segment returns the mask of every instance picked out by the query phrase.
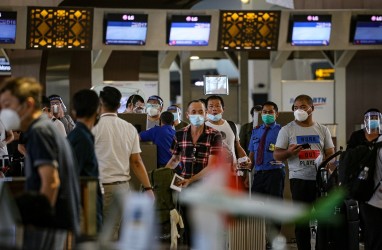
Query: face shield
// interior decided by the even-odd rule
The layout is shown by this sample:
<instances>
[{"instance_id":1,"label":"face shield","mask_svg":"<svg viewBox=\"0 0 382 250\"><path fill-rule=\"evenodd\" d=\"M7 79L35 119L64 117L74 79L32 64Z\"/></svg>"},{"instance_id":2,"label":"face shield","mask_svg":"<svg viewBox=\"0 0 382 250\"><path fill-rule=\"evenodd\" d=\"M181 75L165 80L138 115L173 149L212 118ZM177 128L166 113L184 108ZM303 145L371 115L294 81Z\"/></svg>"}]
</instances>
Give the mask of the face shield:
<instances>
[{"instance_id":1,"label":"face shield","mask_svg":"<svg viewBox=\"0 0 382 250\"><path fill-rule=\"evenodd\" d=\"M382 118L381 113L377 112L369 112L365 114L364 119L364 125L367 133L369 134L373 133L377 133L381 134L381 122Z\"/></svg>"}]
</instances>

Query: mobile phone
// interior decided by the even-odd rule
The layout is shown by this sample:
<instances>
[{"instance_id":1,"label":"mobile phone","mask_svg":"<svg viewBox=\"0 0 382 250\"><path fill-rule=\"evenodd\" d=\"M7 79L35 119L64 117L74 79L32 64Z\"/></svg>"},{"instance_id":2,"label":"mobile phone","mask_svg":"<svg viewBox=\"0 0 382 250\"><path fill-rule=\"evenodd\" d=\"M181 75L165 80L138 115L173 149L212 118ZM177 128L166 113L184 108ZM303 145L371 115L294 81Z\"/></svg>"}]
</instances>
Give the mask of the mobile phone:
<instances>
[{"instance_id":1,"label":"mobile phone","mask_svg":"<svg viewBox=\"0 0 382 250\"><path fill-rule=\"evenodd\" d=\"M311 148L309 143L304 143L306 144L300 144L299 146L303 147L301 148L304 149L310 149Z\"/></svg>"}]
</instances>

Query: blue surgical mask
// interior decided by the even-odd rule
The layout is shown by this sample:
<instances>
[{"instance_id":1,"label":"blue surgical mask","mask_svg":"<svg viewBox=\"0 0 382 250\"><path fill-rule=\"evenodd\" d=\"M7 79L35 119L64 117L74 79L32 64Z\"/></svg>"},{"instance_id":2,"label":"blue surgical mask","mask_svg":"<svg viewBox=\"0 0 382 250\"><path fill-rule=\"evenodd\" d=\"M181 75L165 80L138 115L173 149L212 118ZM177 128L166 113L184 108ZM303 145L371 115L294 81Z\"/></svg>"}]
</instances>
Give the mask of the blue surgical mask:
<instances>
[{"instance_id":1,"label":"blue surgical mask","mask_svg":"<svg viewBox=\"0 0 382 250\"><path fill-rule=\"evenodd\" d=\"M268 125L274 123L275 121L275 116L270 114L263 114L262 117L263 122Z\"/></svg>"},{"instance_id":2,"label":"blue surgical mask","mask_svg":"<svg viewBox=\"0 0 382 250\"><path fill-rule=\"evenodd\" d=\"M212 121L216 122L222 119L222 115L221 113L216 115L208 114L207 113L207 118Z\"/></svg>"},{"instance_id":3,"label":"blue surgical mask","mask_svg":"<svg viewBox=\"0 0 382 250\"><path fill-rule=\"evenodd\" d=\"M197 127L201 126L204 122L204 117L201 115L189 115L189 119L191 124Z\"/></svg>"},{"instance_id":4,"label":"blue surgical mask","mask_svg":"<svg viewBox=\"0 0 382 250\"><path fill-rule=\"evenodd\" d=\"M379 128L380 124L379 120L371 120L370 119L369 124L370 129L375 129Z\"/></svg>"}]
</instances>

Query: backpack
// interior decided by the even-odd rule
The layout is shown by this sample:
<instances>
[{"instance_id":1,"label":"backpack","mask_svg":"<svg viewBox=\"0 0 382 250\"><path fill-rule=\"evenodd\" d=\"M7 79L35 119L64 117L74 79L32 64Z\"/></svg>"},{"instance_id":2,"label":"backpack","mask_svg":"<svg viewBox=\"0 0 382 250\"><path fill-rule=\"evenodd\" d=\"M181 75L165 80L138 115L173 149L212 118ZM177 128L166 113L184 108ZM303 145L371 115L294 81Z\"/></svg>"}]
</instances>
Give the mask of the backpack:
<instances>
[{"instance_id":1,"label":"backpack","mask_svg":"<svg viewBox=\"0 0 382 250\"><path fill-rule=\"evenodd\" d=\"M338 175L339 185L345 187L348 192L349 197L358 201L363 202L370 200L376 189L378 188L379 184L376 186L374 182L374 175L376 167L376 160L378 156L378 149L382 146L382 142L373 142L366 145L360 145L354 148L348 149L340 155L338 170ZM369 167L368 173L368 177L364 180L360 180L358 177L361 171L363 171L365 167Z\"/></svg>"},{"instance_id":2,"label":"backpack","mask_svg":"<svg viewBox=\"0 0 382 250\"><path fill-rule=\"evenodd\" d=\"M155 195L155 201L154 205L155 209L155 216L159 231L159 235L158 238L162 240L166 240L170 239L171 234L170 211L175 208L175 204L173 200L173 191L170 187L174 174L173 170L169 168L158 168L160 169L155 169L148 173L148 176Z\"/></svg>"}]
</instances>

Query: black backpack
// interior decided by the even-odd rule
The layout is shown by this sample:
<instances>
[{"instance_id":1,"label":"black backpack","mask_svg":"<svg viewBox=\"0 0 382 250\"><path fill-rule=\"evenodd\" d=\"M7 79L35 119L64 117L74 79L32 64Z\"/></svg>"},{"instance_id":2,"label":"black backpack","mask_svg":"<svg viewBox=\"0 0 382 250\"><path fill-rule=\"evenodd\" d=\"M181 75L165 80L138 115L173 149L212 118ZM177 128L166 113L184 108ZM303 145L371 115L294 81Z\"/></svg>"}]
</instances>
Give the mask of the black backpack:
<instances>
[{"instance_id":1,"label":"black backpack","mask_svg":"<svg viewBox=\"0 0 382 250\"><path fill-rule=\"evenodd\" d=\"M374 175L376 167L376 160L378 156L378 149L382 146L382 142L372 142L366 145L360 145L354 148L348 149L341 154L339 162L338 171L339 185L344 187L347 189L349 198L362 202L368 201L372 196L379 185L375 185L374 180ZM365 167L369 167L368 173L368 177L364 180L360 180L358 177L361 171L363 171Z\"/></svg>"}]
</instances>

